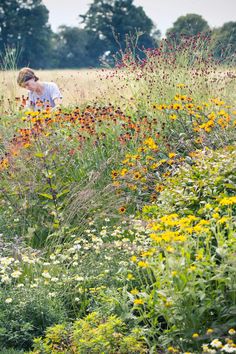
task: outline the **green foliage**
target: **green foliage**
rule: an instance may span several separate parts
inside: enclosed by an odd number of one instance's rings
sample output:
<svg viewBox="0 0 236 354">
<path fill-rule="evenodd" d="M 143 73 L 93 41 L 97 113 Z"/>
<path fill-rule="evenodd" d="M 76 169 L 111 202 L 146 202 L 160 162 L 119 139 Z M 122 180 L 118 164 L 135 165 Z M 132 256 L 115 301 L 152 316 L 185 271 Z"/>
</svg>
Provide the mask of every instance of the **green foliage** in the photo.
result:
<svg viewBox="0 0 236 354">
<path fill-rule="evenodd" d="M 6 47 L 20 49 L 20 54 L 18 64 L 20 66 L 24 66 L 29 65 L 36 68 L 48 66 L 48 64 L 45 59 L 46 57 L 50 62 L 50 38 L 52 33 L 48 23 L 48 9 L 43 5 L 41 0 L 27 1 L 14 0 L 12 1 L 2 0 L 0 6 L 1 12 L 0 35 L 0 51 L 3 52 Z"/>
<path fill-rule="evenodd" d="M 31 287 L 18 287 L 13 290 L 9 289 L 2 289 L 0 295 L 0 345 L 10 348 L 29 349 L 32 344 L 33 338 L 36 336 L 42 335 L 47 327 L 55 323 L 65 320 L 66 314 L 64 307 L 60 299 L 51 297 L 45 292 L 43 288 Z"/>
<path fill-rule="evenodd" d="M 53 42 L 54 44 L 54 66 L 60 68 L 80 68 L 93 66 L 97 64 L 97 58 L 92 55 L 92 48 L 90 48 L 89 43 L 90 39 L 88 30 L 77 28 L 79 27 L 60 26 L 58 32 L 54 36 Z"/>
<path fill-rule="evenodd" d="M 213 49 L 213 52 L 215 56 L 219 61 L 228 62 L 234 64 L 235 64 L 236 41 L 236 22 L 227 22 L 221 27 L 213 30 L 212 37 L 213 41 L 212 45 Z"/>
<path fill-rule="evenodd" d="M 188 350 L 199 353 L 202 344 L 207 336 L 207 329 L 212 328 L 222 335 L 230 328 L 235 326 L 236 292 L 235 285 L 235 262 L 234 258 L 235 248 L 235 206 L 236 202 L 235 193 L 236 186 L 235 173 L 235 145 L 215 152 L 209 151 L 199 154 L 192 166 L 186 164 L 172 177 L 168 179 L 164 191 L 160 193 L 157 206 L 144 207 L 144 216 L 149 223 L 148 229 L 153 242 L 148 252 L 139 255 L 135 274 L 140 283 L 137 287 L 139 290 L 136 295 L 136 306 L 134 310 L 139 312 L 139 320 L 145 323 L 150 344 L 155 348 L 160 345 L 166 348 L 171 345 L 180 347 L 181 352 Z M 193 340 L 192 335 L 197 332 L 198 340 Z"/>
<path fill-rule="evenodd" d="M 111 54 L 116 53 L 119 49 L 124 50 L 127 43 L 127 36 L 132 37 L 138 33 L 143 33 L 143 34 L 138 41 L 138 47 L 153 47 L 153 40 L 151 36 L 151 32 L 154 26 L 150 18 L 145 13 L 142 7 L 137 7 L 133 4 L 133 0 L 124 0 L 120 1 L 114 0 L 110 0 L 105 2 L 100 0 L 96 0 L 91 4 L 89 9 L 85 15 L 81 15 L 85 24 L 85 29 L 92 35 L 91 40 L 95 47 L 93 47 L 97 57 L 103 56 L 108 49 Z M 96 38 L 97 44 L 94 41 Z"/>
<path fill-rule="evenodd" d="M 34 340 L 34 349 L 33 353 L 38 353 L 39 349 L 41 354 L 59 353 L 63 351 L 68 352 L 85 354 L 90 353 L 98 354 L 102 353 L 107 354 L 118 353 L 125 354 L 146 353 L 147 351 L 144 344 L 143 339 L 140 335 L 138 329 L 131 330 L 129 334 L 125 325 L 117 316 L 111 316 L 107 318 L 103 318 L 99 313 L 93 312 L 83 319 L 80 319 L 74 322 L 73 326 L 69 328 L 64 325 L 60 325 L 47 329 L 45 339 L 39 338 Z"/>
<path fill-rule="evenodd" d="M 201 33 L 208 32 L 209 30 L 209 26 L 207 22 L 202 17 L 202 16 L 195 14 L 188 14 L 184 16 L 180 16 L 174 23 L 172 28 L 168 29 L 166 34 L 168 39 L 169 38 L 174 38 L 177 42 L 178 44 L 181 40 L 181 36 L 195 36 Z"/>
<path fill-rule="evenodd" d="M 166 182 L 166 189 L 161 193 L 158 206 L 162 211 L 162 213 L 166 213 L 174 211 L 183 215 L 195 213 L 202 215 L 207 215 L 208 211 L 218 207 L 219 201 L 223 197 L 235 195 L 236 187 L 236 170 L 235 163 L 236 153 L 235 146 L 230 146 L 218 151 L 206 150 L 205 153 L 197 152 L 195 158 L 189 159 L 192 165 L 187 164 L 180 168 L 176 175 L 170 178 Z"/>
</svg>

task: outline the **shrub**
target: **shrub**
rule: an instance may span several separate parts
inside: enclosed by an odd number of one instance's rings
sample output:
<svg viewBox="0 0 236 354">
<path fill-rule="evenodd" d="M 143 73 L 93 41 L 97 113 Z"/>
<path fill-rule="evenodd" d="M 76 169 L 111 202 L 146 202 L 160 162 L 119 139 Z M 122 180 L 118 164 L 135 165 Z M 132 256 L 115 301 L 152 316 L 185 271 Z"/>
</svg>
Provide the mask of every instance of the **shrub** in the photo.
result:
<svg viewBox="0 0 236 354">
<path fill-rule="evenodd" d="M 93 312 L 84 318 L 76 321 L 74 323 L 70 328 L 65 325 L 58 325 L 47 329 L 45 339 L 39 338 L 34 340 L 34 353 L 36 354 L 40 349 L 40 354 L 47 354 L 64 352 L 69 353 L 79 353 L 84 354 L 91 353 L 98 354 L 102 353 L 107 354 L 117 353 L 124 354 L 139 354 L 147 352 L 143 339 L 140 335 L 140 331 L 136 328 L 129 333 L 125 324 L 117 316 L 111 316 L 104 318 L 99 313 Z"/>
</svg>

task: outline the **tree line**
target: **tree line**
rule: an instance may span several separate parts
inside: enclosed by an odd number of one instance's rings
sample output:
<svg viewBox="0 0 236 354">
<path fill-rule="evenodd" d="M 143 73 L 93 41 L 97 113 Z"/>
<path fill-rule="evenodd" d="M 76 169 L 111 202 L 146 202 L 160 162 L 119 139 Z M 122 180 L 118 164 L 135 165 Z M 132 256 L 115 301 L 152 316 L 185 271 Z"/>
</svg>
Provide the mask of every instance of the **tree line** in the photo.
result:
<svg viewBox="0 0 236 354">
<path fill-rule="evenodd" d="M 1 0 L 0 5 L 0 61 L 8 50 L 13 50 L 17 54 L 18 67 L 29 66 L 36 68 L 73 68 L 96 67 L 100 66 L 102 61 L 107 61 L 112 65 L 116 53 L 123 52 L 127 46 L 132 45 L 139 49 L 139 56 L 143 55 L 143 49 L 158 47 L 161 39 L 161 34 L 152 21 L 146 14 L 141 6 L 135 6 L 132 0 L 93 0 L 85 15 L 80 15 L 80 24 L 76 27 L 61 25 L 57 32 L 53 32 L 49 24 L 49 11 L 41 0 Z M 236 22 L 226 22 L 222 27 L 211 29 L 206 20 L 196 14 L 188 14 L 178 18 L 170 29 L 165 32 L 165 38 L 170 41 L 179 44 L 184 36 L 193 36 L 203 32 L 211 41 L 211 49 L 215 58 L 222 60 L 235 57 L 236 49 Z"/>
</svg>

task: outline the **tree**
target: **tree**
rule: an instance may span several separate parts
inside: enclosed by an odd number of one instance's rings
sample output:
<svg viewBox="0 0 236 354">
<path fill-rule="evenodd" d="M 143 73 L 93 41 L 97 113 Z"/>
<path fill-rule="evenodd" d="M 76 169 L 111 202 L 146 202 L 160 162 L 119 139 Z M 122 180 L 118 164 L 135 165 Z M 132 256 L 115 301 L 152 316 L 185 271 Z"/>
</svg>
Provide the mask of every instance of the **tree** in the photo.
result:
<svg viewBox="0 0 236 354">
<path fill-rule="evenodd" d="M 52 32 L 48 23 L 48 9 L 42 4 L 42 0 L 1 0 L 0 5 L 0 52 L 3 53 L 6 48 L 15 48 L 20 51 L 19 64 L 21 66 L 31 66 L 35 68 L 50 67 L 51 40 Z"/>
<path fill-rule="evenodd" d="M 61 68 L 79 68 L 93 66 L 95 62 L 90 54 L 88 45 L 89 39 L 89 35 L 87 31 L 78 27 L 60 26 L 57 34 L 55 34 L 54 40 L 55 66 Z"/>
<path fill-rule="evenodd" d="M 221 27 L 214 30 L 213 31 L 212 35 L 213 49 L 214 54 L 217 59 L 223 59 L 223 60 L 227 59 L 229 60 L 236 59 L 236 22 L 227 22 Z"/>
<path fill-rule="evenodd" d="M 181 36 L 195 36 L 199 34 L 200 33 L 208 32 L 210 29 L 208 23 L 202 17 L 202 16 L 195 14 L 188 14 L 184 16 L 181 16 L 174 22 L 173 27 L 167 30 L 166 35 L 167 39 L 174 38 L 178 44 L 181 40 Z"/>
<path fill-rule="evenodd" d="M 90 34 L 90 39 L 94 54 L 98 57 L 103 56 L 108 51 L 112 54 L 116 53 L 121 48 L 123 51 L 126 46 L 128 36 L 133 37 L 141 33 L 143 34 L 139 36 L 138 45 L 140 47 L 153 47 L 154 43 L 151 33 L 154 28 L 154 25 L 152 21 L 145 13 L 142 7 L 137 7 L 133 4 L 133 0 L 94 0 L 86 14 L 81 16 L 86 29 Z"/>
</svg>

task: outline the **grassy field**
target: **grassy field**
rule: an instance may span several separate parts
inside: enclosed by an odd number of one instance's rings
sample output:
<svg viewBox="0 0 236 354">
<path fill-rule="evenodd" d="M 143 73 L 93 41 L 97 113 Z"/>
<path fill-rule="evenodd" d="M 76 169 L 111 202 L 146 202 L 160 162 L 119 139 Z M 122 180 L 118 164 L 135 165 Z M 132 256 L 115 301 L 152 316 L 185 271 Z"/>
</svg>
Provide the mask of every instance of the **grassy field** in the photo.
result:
<svg viewBox="0 0 236 354">
<path fill-rule="evenodd" d="M 107 81 L 101 80 L 111 72 L 108 70 L 84 69 L 85 70 L 37 70 L 37 74 L 42 81 L 53 81 L 57 83 L 63 95 L 63 102 L 67 107 L 68 105 L 73 106 L 94 100 L 104 94 L 104 87 L 109 86 Z M 27 91 L 17 86 L 17 71 L 6 71 L 8 72 L 0 71 L 1 90 L 1 94 L 4 98 L 6 106 L 8 98 L 12 101 L 12 97 L 18 97 L 22 95 L 27 95 Z"/>
<path fill-rule="evenodd" d="M 20 353 L 49 354 L 53 353 L 108 354 L 177 353 L 181 354 L 234 353 L 236 346 L 236 265 L 235 261 L 236 197 L 236 148 L 235 144 L 236 108 L 235 68 L 231 66 L 219 66 L 190 39 L 183 47 L 148 52 L 145 61 L 136 60 L 128 51 L 114 70 L 50 71 L 36 71 L 41 80 L 57 82 L 63 94 L 63 106 L 61 111 L 21 111 L 15 98 L 26 93 L 15 85 L 17 72 L 1 72 L 1 76 L 0 189 L 0 346 L 2 353 Z"/>
</svg>

